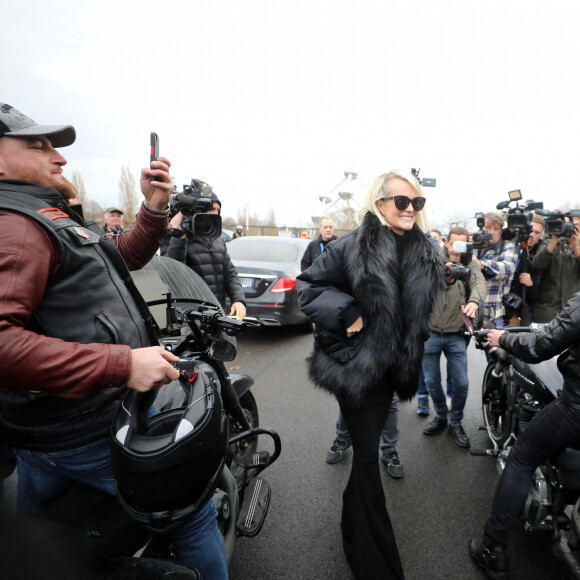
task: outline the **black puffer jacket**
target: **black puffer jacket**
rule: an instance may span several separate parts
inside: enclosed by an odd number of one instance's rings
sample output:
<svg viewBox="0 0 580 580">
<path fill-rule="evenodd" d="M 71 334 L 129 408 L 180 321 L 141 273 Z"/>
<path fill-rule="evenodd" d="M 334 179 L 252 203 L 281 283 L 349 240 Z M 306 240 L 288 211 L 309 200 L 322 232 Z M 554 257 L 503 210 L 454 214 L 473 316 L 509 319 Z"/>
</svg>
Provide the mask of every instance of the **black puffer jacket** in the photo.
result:
<svg viewBox="0 0 580 580">
<path fill-rule="evenodd" d="M 568 302 L 562 312 L 548 324 L 536 332 L 521 334 L 503 333 L 500 338 L 500 346 L 523 361 L 533 363 L 541 362 L 561 353 L 557 361 L 558 367 L 564 378 L 563 398 L 568 403 L 580 409 L 580 292 L 576 292 Z"/>
<path fill-rule="evenodd" d="M 391 385 L 402 399 L 409 399 L 416 393 L 425 340 L 430 335 L 429 316 L 439 289 L 444 287 L 444 264 L 421 230 L 416 226 L 402 238 L 381 224 L 374 214 L 368 212 L 359 228 L 327 246 L 324 252 L 312 266 L 297 278 L 300 308 L 316 324 L 314 349 L 307 361 L 310 379 L 318 386 L 333 393 L 354 406 L 361 404 L 372 390 Z M 363 331 L 349 339 L 345 331 L 360 315 L 363 319 Z M 402 243 L 401 262 L 398 258 L 397 242 Z"/>
<path fill-rule="evenodd" d="M 206 283 L 221 305 L 225 307 L 226 293 L 231 302 L 241 302 L 245 304 L 245 296 L 235 268 L 229 257 L 225 240 L 221 238 L 205 238 L 193 237 L 179 238 L 171 237 L 161 248 L 161 255 L 172 258 L 184 263 L 197 273 Z"/>
</svg>

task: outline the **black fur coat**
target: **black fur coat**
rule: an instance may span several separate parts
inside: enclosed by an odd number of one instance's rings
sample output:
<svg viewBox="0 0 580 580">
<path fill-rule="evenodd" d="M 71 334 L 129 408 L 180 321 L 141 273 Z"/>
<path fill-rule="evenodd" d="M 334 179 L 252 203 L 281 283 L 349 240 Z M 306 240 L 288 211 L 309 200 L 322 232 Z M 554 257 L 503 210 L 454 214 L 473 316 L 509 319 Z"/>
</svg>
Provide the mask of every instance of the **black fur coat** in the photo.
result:
<svg viewBox="0 0 580 580">
<path fill-rule="evenodd" d="M 307 360 L 310 379 L 318 386 L 338 396 L 341 400 L 353 406 L 360 406 L 373 389 L 394 388 L 401 399 L 408 400 L 416 394 L 425 341 L 430 335 L 429 317 L 439 289 L 444 287 L 444 264 L 419 228 L 415 226 L 397 241 L 397 234 L 381 224 L 375 214 L 367 213 L 362 223 L 355 231 L 328 245 L 320 258 L 297 278 L 300 308 L 316 324 L 314 350 Z M 363 331 L 351 338 L 346 338 L 346 330 L 360 315 L 363 319 Z M 398 257 L 397 245 L 401 245 L 401 262 Z"/>
</svg>

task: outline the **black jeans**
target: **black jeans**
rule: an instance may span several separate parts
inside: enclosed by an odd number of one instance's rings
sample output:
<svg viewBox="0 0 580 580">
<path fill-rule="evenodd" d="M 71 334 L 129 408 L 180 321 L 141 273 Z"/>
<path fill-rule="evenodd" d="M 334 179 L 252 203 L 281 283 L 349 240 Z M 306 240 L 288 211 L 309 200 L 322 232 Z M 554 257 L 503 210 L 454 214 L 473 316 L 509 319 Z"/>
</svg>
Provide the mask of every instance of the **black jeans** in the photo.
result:
<svg viewBox="0 0 580 580">
<path fill-rule="evenodd" d="M 580 409 L 570 406 L 561 397 L 544 408 L 530 423 L 510 451 L 507 463 L 497 487 L 491 514 L 485 525 L 485 531 L 495 543 L 507 544 L 511 528 L 518 519 L 525 505 L 533 475 L 538 466 L 565 446 L 580 443 Z"/>
<path fill-rule="evenodd" d="M 353 458 L 350 478 L 343 494 L 342 530 L 344 551 L 355 577 L 361 580 L 403 579 L 404 575 L 393 530 L 386 506 L 379 468 L 378 452 L 380 436 L 388 414 L 394 390 L 385 389 L 374 393 L 365 403 L 363 407 L 354 409 L 339 399 L 342 414 L 348 428 L 353 446 Z"/>
</svg>

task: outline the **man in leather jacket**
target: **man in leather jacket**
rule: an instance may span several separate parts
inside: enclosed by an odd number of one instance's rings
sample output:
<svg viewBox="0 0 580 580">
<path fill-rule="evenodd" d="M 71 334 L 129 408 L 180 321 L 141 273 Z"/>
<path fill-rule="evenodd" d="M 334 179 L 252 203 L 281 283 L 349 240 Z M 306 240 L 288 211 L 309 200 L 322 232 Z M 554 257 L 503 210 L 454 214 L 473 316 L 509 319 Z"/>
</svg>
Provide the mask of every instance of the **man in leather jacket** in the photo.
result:
<svg viewBox="0 0 580 580">
<path fill-rule="evenodd" d="M 83 218 L 81 206 L 70 206 L 66 199 L 71 191 L 61 172 L 66 160 L 57 149 L 73 144 L 77 136 L 72 126 L 41 126 L 9 105 L 0 103 L 0 366 L 0 411 L 8 442 L 15 448 L 18 464 L 18 506 L 21 511 L 34 513 L 64 492 L 74 480 L 115 495 L 114 478 L 110 462 L 109 443 L 111 422 L 122 396 L 130 389 L 145 392 L 177 378 L 179 373 L 171 364 L 179 358 L 158 346 L 149 322 L 149 312 L 132 284 L 129 270 L 143 267 L 155 253 L 168 229 L 168 203 L 173 187 L 169 172 L 170 162 L 162 157 L 141 171 L 141 188 L 145 198 L 134 227 L 121 235 L 106 236 L 96 223 Z M 207 567 L 208 577 L 227 578 L 227 570 L 213 505 L 208 504 L 193 521 L 176 530 L 174 538 L 181 562 L 200 568 L 199 563 L 214 558 Z M 222 574 L 210 575 L 216 567 Z"/>
<path fill-rule="evenodd" d="M 548 324 L 534 333 L 512 334 L 494 329 L 489 332 L 488 339 L 492 346 L 502 348 L 525 362 L 536 363 L 549 359 L 559 354 L 558 367 L 564 378 L 564 385 L 562 395 L 539 412 L 510 450 L 507 463 L 497 486 L 492 510 L 484 529 L 484 536 L 470 541 L 469 550 L 476 563 L 496 578 L 508 578 L 509 570 L 506 548 L 511 528 L 518 519 L 524 507 L 534 472 L 541 463 L 564 447 L 580 440 L 580 292 L 577 292 L 568 302 L 562 312 Z"/>
</svg>

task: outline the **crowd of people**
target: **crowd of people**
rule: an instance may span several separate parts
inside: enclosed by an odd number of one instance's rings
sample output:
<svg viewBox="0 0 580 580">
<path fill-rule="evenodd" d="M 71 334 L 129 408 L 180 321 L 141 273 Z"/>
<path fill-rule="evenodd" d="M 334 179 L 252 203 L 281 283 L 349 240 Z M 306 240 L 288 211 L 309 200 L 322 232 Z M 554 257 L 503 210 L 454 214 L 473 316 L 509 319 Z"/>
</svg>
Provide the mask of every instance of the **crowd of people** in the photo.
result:
<svg viewBox="0 0 580 580">
<path fill-rule="evenodd" d="M 469 387 L 465 323 L 487 307 L 494 313 L 490 342 L 534 363 L 563 352 L 564 395 L 541 412 L 511 451 L 484 534 L 470 543 L 470 556 L 494 578 L 509 577 L 506 546 L 510 529 L 521 510 L 531 474 L 541 461 L 566 443 L 580 439 L 578 368 L 580 364 L 578 310 L 580 283 L 580 217 L 569 236 L 543 236 L 543 218 L 532 219 L 527 244 L 519 244 L 505 224 L 503 213 L 487 212 L 483 226 L 491 242 L 468 257 L 456 247 L 471 240 L 469 230 L 453 226 L 445 237 L 439 229 L 428 232 L 423 189 L 414 174 L 393 170 L 378 177 L 367 192 L 360 227 L 337 239 L 331 218 L 321 219 L 318 238 L 310 242 L 303 256 L 297 287 L 300 308 L 315 325 L 313 350 L 306 362 L 311 382 L 335 396 L 339 406 L 334 438 L 325 460 L 334 465 L 352 448 L 352 467 L 343 498 L 341 530 L 344 552 L 356 579 L 405 578 L 379 472 L 381 462 L 391 477 L 400 480 L 405 472 L 397 450 L 399 401 L 411 400 L 419 391 L 418 414 L 428 416 L 432 405 L 434 416 L 421 430 L 429 437 L 447 431 L 455 444 L 467 450 L 471 443 L 462 423 Z M 222 237 L 203 237 L 183 230 L 183 214 L 170 212 L 169 203 L 173 189 L 168 158 L 161 157 L 142 170 L 140 184 L 144 199 L 132 228 L 123 229 L 123 211 L 114 206 L 106 209 L 103 229 L 84 217 L 62 172 L 67 161 L 58 149 L 74 144 L 76 133 L 71 125 L 40 125 L 10 105 L 0 103 L 0 232 L 5 250 L 0 255 L 0 356 L 2 375 L 0 394 L 2 468 L 15 460 L 18 473 L 18 511 L 36 514 L 76 480 L 112 495 L 116 491 L 108 441 L 112 418 L 121 398 L 129 391 L 146 392 L 177 379 L 176 356 L 158 346 L 127 271 L 142 268 L 157 252 L 185 263 L 204 279 L 222 306 L 231 301 L 230 315 L 242 321 L 246 313 L 244 293 Z M 191 519 L 173 531 L 178 561 L 199 569 L 204 579 L 224 579 L 229 574 L 212 500 Z M 548 323 L 541 331 L 514 336 L 501 332 L 503 327 L 512 321 Z M 221 201 L 209 185 L 203 194 L 213 202 L 208 214 L 221 214 Z M 469 269 L 467 277 L 456 280 L 447 272 L 461 263 Z M 441 354 L 447 366 L 445 389 L 441 377 Z M 240 224 L 233 237 L 245 235 Z M 509 295 L 519 296 L 516 308 Z M 556 423 L 567 427 L 554 432 Z"/>
</svg>

